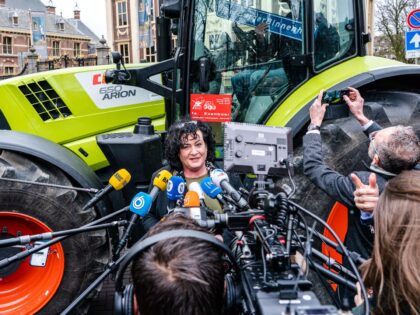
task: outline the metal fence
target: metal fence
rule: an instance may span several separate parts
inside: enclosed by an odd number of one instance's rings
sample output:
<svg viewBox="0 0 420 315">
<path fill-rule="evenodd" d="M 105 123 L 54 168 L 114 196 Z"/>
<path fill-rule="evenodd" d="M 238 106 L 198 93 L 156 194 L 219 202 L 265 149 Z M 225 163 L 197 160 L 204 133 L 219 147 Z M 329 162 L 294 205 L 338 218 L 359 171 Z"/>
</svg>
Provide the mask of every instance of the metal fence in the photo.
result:
<svg viewBox="0 0 420 315">
<path fill-rule="evenodd" d="M 26 71 L 28 66 L 28 63 L 25 63 L 25 64 L 21 71 L 17 74 L 13 74 L 0 76 L 0 80 L 2 80 L 18 76 L 25 74 Z"/>
<path fill-rule="evenodd" d="M 38 72 L 52 70 L 56 69 L 73 67 L 92 66 L 97 65 L 97 56 L 85 57 L 79 57 L 71 58 L 66 55 L 62 57 L 56 58 L 50 60 L 38 61 L 36 67 Z"/>
</svg>

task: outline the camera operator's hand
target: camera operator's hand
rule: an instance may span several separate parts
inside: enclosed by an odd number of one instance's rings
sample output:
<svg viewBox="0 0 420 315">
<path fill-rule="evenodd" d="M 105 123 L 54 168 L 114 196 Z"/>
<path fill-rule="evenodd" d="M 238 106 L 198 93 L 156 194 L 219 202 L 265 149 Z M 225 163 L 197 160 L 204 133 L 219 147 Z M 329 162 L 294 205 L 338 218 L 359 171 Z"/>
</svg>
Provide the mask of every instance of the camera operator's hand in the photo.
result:
<svg viewBox="0 0 420 315">
<path fill-rule="evenodd" d="M 364 100 L 361 96 L 359 91 L 357 89 L 350 87 L 348 87 L 349 93 L 349 95 L 344 95 L 343 98 L 349 107 L 350 111 L 359 122 L 362 126 L 369 122 L 369 119 L 365 116 L 363 112 Z"/>
<path fill-rule="evenodd" d="M 355 185 L 356 189 L 354 192 L 354 199 L 356 207 L 363 211 L 368 212 L 372 212 L 376 207 L 379 197 L 379 191 L 376 180 L 376 174 L 371 173 L 369 177 L 369 185 L 364 185 L 358 177 L 354 174 L 350 175 L 352 180 Z"/>
<path fill-rule="evenodd" d="M 362 305 L 364 302 L 364 300 L 362 296 L 360 283 L 358 282 L 357 281 L 356 286 L 357 292 L 355 296 L 354 297 L 354 302 L 356 305 L 357 306 Z"/>
<path fill-rule="evenodd" d="M 318 126 L 321 126 L 323 119 L 325 115 L 327 105 L 326 103 L 322 104 L 323 92 L 323 90 L 321 90 L 317 98 L 311 106 L 309 110 L 310 114 L 311 124 Z"/>
</svg>

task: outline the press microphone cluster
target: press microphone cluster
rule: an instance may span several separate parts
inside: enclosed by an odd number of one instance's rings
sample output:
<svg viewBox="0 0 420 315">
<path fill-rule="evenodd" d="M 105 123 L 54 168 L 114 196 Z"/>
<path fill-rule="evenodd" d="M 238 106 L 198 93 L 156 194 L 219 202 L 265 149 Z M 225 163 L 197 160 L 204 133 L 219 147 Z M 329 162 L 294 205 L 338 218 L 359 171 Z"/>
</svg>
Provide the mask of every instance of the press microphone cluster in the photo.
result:
<svg viewBox="0 0 420 315">
<path fill-rule="evenodd" d="M 120 241 L 114 254 L 114 258 L 118 256 L 126 244 L 131 231 L 139 218 L 144 218 L 148 214 L 153 203 L 156 199 L 160 191 L 165 191 L 170 180 L 172 176 L 170 172 L 166 170 L 161 170 L 153 180 L 153 187 L 149 194 L 142 192 L 137 193 L 130 203 L 129 209 L 133 213 L 131 217 L 128 225 L 125 231 L 123 236 Z"/>
<path fill-rule="evenodd" d="M 113 189 L 117 191 L 120 190 L 124 187 L 130 182 L 131 178 L 131 174 L 125 169 L 120 169 L 112 175 L 108 182 L 108 185 L 97 193 L 95 195 L 83 208 L 83 210 L 85 210 L 93 206 L 101 199 L 107 194 L 113 190 Z"/>
</svg>

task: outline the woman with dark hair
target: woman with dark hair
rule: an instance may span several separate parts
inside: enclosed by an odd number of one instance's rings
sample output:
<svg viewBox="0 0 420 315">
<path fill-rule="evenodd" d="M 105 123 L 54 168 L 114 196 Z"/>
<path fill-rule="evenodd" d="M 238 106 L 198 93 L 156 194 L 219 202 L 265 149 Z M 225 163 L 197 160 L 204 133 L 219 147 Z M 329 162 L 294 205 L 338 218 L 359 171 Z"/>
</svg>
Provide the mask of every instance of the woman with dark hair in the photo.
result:
<svg viewBox="0 0 420 315">
<path fill-rule="evenodd" d="M 215 141 L 213 136 L 211 127 L 206 123 L 199 121 L 185 121 L 174 124 L 169 130 L 165 142 L 165 155 L 172 170 L 188 178 L 196 178 L 208 174 L 208 169 L 211 167 L 215 160 Z"/>
<path fill-rule="evenodd" d="M 375 212 L 375 229 L 374 248 L 372 256 L 362 267 L 366 287 L 371 288 L 373 293 L 372 302 L 372 315 L 420 315 L 420 170 L 403 171 L 402 173 L 389 181 L 384 191 L 380 197 Z M 362 305 L 353 310 L 353 314 L 362 314 Z M 364 303 L 359 294 L 355 298 L 355 304 Z"/>
<path fill-rule="evenodd" d="M 215 168 L 213 164 L 215 160 L 215 142 L 211 127 L 207 124 L 198 120 L 190 121 L 187 120 L 178 122 L 171 126 L 168 131 L 165 141 L 165 155 L 169 165 L 163 168 L 170 171 L 174 175 L 183 177 L 186 183 L 187 188 L 193 182 L 199 182 L 209 175 L 210 171 Z M 145 233 L 162 218 L 167 214 L 168 208 L 168 201 L 166 192 L 160 192 L 148 215 L 141 222 Z M 223 211 L 218 201 L 205 195 L 204 201 L 207 207 L 215 211 Z M 158 172 L 151 177 L 153 178 Z"/>
</svg>

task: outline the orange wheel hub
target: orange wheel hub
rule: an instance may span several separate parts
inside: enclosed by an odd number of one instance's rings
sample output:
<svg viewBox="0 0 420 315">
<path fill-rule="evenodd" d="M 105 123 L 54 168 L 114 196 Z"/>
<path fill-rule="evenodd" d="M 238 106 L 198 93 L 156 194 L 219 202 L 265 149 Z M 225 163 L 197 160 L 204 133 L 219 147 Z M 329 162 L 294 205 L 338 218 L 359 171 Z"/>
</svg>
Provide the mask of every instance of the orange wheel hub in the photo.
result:
<svg viewBox="0 0 420 315">
<path fill-rule="evenodd" d="M 44 266 L 34 266 L 30 265 L 31 255 L 22 261 L 14 263 L 14 266 L 9 267 L 9 272 L 4 272 L 0 278 L 0 314 L 32 314 L 38 311 L 50 301 L 58 289 L 64 272 L 64 252 L 61 244 L 55 244 L 49 248 L 47 259 Z M 11 212 L 0 212 L 0 237 L 15 237 L 18 235 L 30 235 L 53 231 L 42 222 L 31 216 L 19 213 Z M 0 248 L 0 257 L 5 258 L 6 253 L 20 252 L 26 249 L 22 247 L 15 247 L 11 248 Z"/>
</svg>

